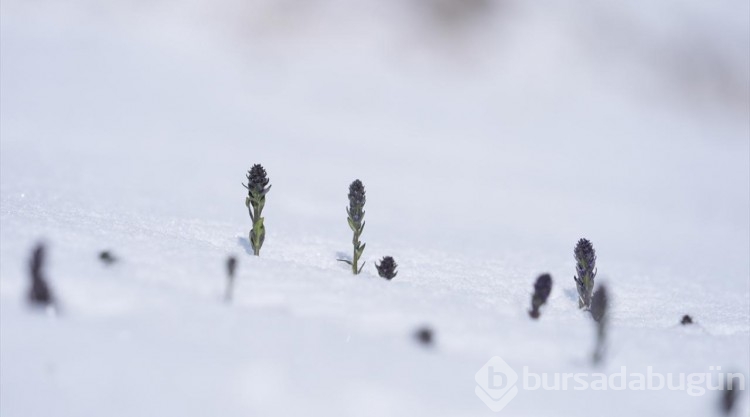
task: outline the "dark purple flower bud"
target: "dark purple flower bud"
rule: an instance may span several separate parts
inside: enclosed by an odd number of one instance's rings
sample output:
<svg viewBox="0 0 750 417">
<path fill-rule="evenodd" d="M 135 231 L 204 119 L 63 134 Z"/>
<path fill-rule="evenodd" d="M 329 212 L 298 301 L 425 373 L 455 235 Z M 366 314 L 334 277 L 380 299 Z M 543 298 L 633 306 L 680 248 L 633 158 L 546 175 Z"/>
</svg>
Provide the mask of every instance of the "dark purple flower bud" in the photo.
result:
<svg viewBox="0 0 750 417">
<path fill-rule="evenodd" d="M 266 171 L 260 164 L 254 164 L 246 176 L 248 183 L 246 186 L 250 193 L 258 194 L 263 194 L 264 189 L 269 182 Z"/>
<path fill-rule="evenodd" d="M 739 391 L 744 384 L 740 379 L 735 377 L 733 372 L 731 376 L 727 378 L 725 387 L 722 393 L 720 405 L 720 408 L 723 414 L 727 416 L 731 416 L 738 398 L 737 391 Z M 736 384 L 741 384 L 739 389 Z"/>
<path fill-rule="evenodd" d="M 606 344 L 607 318 L 609 306 L 608 294 L 605 286 L 599 285 L 592 298 L 590 312 L 597 325 L 597 334 L 596 345 L 593 357 L 593 361 L 596 365 L 603 359 L 606 348 Z"/>
<path fill-rule="evenodd" d="M 552 286 L 552 279 L 549 273 L 538 276 L 534 286 L 534 293 L 532 296 L 532 308 L 529 312 L 530 316 L 535 319 L 539 318 L 540 314 L 539 309 L 543 304 L 545 304 L 551 292 Z"/>
<path fill-rule="evenodd" d="M 29 265 L 30 269 L 31 287 L 28 296 L 29 301 L 32 305 L 47 306 L 53 303 L 53 296 L 42 270 L 45 260 L 46 251 L 45 246 L 40 242 L 35 248 L 32 254 Z"/>
<path fill-rule="evenodd" d="M 363 183 L 358 179 L 350 184 L 348 193 L 349 205 L 348 212 L 350 217 L 355 224 L 359 224 L 362 220 L 365 212 L 363 211 L 366 200 L 365 189 Z"/>
<path fill-rule="evenodd" d="M 579 308 L 589 308 L 591 305 L 591 299 L 594 286 L 594 279 L 596 275 L 596 255 L 592 243 L 586 239 L 580 239 L 577 244 L 574 251 L 576 262 L 576 275 L 574 278 L 579 296 Z"/>
<path fill-rule="evenodd" d="M 109 251 L 106 250 L 99 253 L 99 257 L 100 261 L 106 265 L 110 265 L 116 262 L 117 262 L 117 258 Z"/>
<path fill-rule="evenodd" d="M 608 298 L 606 288 L 605 286 L 600 285 L 594 293 L 592 299 L 590 312 L 595 321 L 600 322 L 606 316 L 608 308 Z"/>
<path fill-rule="evenodd" d="M 234 277 L 236 268 L 237 260 L 234 256 L 229 256 L 226 262 L 226 264 L 227 274 L 229 278 L 233 278 Z"/>
<path fill-rule="evenodd" d="M 233 256 L 229 256 L 226 261 L 227 279 L 227 284 L 225 296 L 225 301 L 230 302 L 232 298 L 233 292 L 234 283 L 234 279 L 237 263 L 237 259 Z"/>
<path fill-rule="evenodd" d="M 381 259 L 380 264 L 375 265 L 378 271 L 379 276 L 386 279 L 390 280 L 397 275 L 396 267 L 398 266 L 394 259 L 390 256 L 386 256 Z"/>
<path fill-rule="evenodd" d="M 420 327 L 415 333 L 415 338 L 422 344 L 426 346 L 431 346 L 434 342 L 434 337 L 433 330 L 428 327 Z"/>
</svg>

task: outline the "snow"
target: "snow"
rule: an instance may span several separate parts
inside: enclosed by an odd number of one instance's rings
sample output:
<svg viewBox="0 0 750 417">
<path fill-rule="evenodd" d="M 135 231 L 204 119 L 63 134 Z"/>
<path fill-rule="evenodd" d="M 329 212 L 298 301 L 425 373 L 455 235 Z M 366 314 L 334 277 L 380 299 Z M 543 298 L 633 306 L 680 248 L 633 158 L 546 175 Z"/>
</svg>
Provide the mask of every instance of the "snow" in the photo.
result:
<svg viewBox="0 0 750 417">
<path fill-rule="evenodd" d="M 638 1 L 619 5 L 582 2 L 578 5 L 466 2 L 480 8 L 445 15 L 447 1 L 401 2 L 190 2 L 110 3 L 3 0 L 0 12 L 0 416 L 264 415 L 494 415 L 474 393 L 476 372 L 495 355 L 519 372 L 618 372 L 623 365 L 631 372 L 708 372 L 711 365 L 747 376 L 750 370 L 750 145 L 749 14 L 748 4 Z M 719 392 L 692 397 L 683 391 L 521 391 L 499 415 L 715 415 Z M 601 368 L 591 366 L 595 327 L 575 301 L 573 246 L 580 237 L 589 237 L 598 253 L 598 282 L 607 282 L 613 300 L 608 358 Z M 267 236 L 259 258 L 248 253 L 244 174 L 255 162 L 265 165 L 273 186 L 264 211 Z M 337 258 L 351 250 L 345 210 L 347 186 L 358 177 L 367 189 L 365 271 L 355 278 Z M 57 312 L 34 311 L 25 302 L 28 257 L 37 241 L 48 242 L 47 276 L 60 302 Z M 551 272 L 554 289 L 538 323 L 527 318 L 534 278 Z M 240 259 L 233 303 L 223 304 L 225 259 L 234 253 Z M 378 278 L 373 264 L 387 254 L 399 263 L 399 275 L 392 282 Z M 422 325 L 435 329 L 435 346 L 419 346 L 412 334 Z M 107 249 L 121 260 L 107 268 L 96 257 Z M 748 390 L 741 393 L 738 415 L 749 414 Z M 694 317 L 695 326 L 678 325 L 683 313 Z"/>
</svg>

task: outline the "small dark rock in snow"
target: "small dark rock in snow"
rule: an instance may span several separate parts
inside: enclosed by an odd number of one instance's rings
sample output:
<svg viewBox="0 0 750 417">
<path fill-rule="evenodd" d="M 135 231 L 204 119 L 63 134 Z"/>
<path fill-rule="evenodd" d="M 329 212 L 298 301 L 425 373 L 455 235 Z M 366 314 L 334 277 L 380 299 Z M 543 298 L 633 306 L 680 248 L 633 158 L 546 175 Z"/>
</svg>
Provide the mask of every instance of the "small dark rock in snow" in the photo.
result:
<svg viewBox="0 0 750 417">
<path fill-rule="evenodd" d="M 684 315 L 681 320 L 681 324 L 684 325 L 688 325 L 693 323 L 692 317 L 688 315 Z"/>
</svg>

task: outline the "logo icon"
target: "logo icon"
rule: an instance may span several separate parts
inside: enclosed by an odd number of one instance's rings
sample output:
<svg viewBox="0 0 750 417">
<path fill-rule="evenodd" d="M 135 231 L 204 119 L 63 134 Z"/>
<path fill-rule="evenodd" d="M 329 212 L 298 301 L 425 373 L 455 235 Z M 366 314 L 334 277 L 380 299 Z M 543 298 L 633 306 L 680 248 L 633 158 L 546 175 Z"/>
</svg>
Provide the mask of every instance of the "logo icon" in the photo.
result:
<svg viewBox="0 0 750 417">
<path fill-rule="evenodd" d="M 475 375 L 475 380 L 477 384 L 475 388 L 475 394 L 494 412 L 499 412 L 517 395 L 518 391 L 516 384 L 518 378 L 517 374 L 501 357 L 495 356 L 488 361 Z"/>
</svg>

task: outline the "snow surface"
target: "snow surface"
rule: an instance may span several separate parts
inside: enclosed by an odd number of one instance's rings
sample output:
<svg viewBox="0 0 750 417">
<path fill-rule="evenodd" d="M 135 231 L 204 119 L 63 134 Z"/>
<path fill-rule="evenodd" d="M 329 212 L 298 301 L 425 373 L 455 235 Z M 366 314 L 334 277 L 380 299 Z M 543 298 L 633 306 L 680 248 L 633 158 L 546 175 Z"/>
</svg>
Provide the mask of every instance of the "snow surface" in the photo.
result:
<svg viewBox="0 0 750 417">
<path fill-rule="evenodd" d="M 70 2 L 3 0 L 0 12 L 0 416 L 341 416 L 494 415 L 474 394 L 474 374 L 493 356 L 500 356 L 519 372 L 526 365 L 536 372 L 644 372 L 648 365 L 662 372 L 750 371 L 750 78 L 750 7 L 747 3 L 682 1 L 609 3 L 501 2 L 468 1 L 454 11 L 451 0 L 362 2 L 326 1 Z M 557 416 L 714 415 L 719 392 L 694 397 L 678 391 L 521 391 L 500 415 Z M 603 367 L 591 367 L 594 322 L 576 306 L 572 249 L 579 237 L 591 239 L 598 253 L 598 282 L 607 282 L 613 299 L 610 351 Z M 243 176 L 253 163 L 263 163 L 273 184 L 265 210 L 267 237 L 259 258 L 249 255 Z M 350 232 L 345 222 L 346 188 L 357 177 L 367 186 L 365 272 L 355 277 L 335 258 L 350 252 Z M 28 256 L 40 239 L 49 243 L 47 274 L 60 303 L 57 315 L 33 310 L 25 304 Z M 555 286 L 539 322 L 527 316 L 533 281 L 541 272 L 551 272 Z M 222 304 L 225 258 L 232 253 L 240 257 L 234 303 Z M 373 264 L 384 255 L 395 256 L 400 274 L 391 282 L 378 278 Z M 422 324 L 434 328 L 437 342 L 430 349 L 419 345 L 411 335 Z M 107 268 L 96 257 L 107 248 L 122 260 Z M 737 415 L 749 415 L 750 400 L 744 390 Z M 677 323 L 686 312 L 698 323 L 687 328 Z"/>
</svg>

